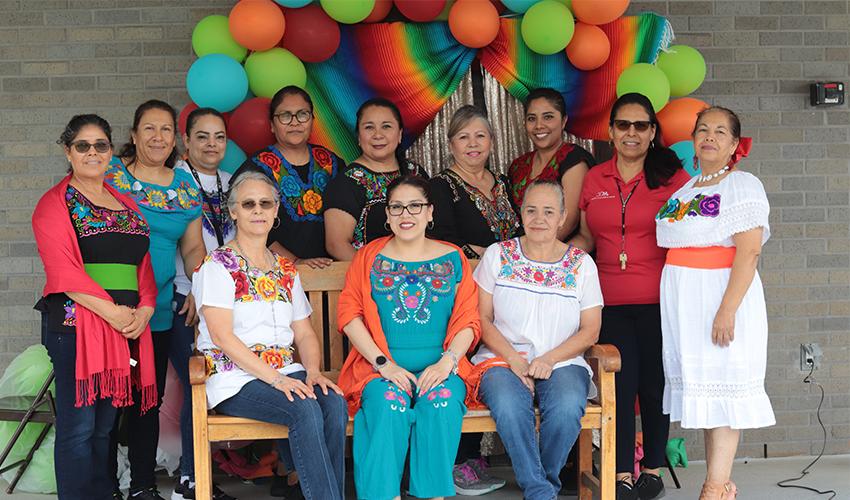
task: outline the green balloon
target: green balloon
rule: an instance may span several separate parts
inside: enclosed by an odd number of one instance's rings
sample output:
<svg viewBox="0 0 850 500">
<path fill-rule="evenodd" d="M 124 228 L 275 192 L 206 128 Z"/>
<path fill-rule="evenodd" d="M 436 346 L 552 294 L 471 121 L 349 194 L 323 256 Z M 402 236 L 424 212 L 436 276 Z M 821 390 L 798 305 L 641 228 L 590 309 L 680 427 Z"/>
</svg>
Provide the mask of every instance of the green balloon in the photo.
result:
<svg viewBox="0 0 850 500">
<path fill-rule="evenodd" d="M 321 6 L 328 15 L 335 20 L 341 23 L 348 24 L 353 24 L 358 23 L 370 15 L 375 5 L 375 0 L 320 0 Z"/>
<path fill-rule="evenodd" d="M 637 63 L 624 70 L 618 79 L 616 86 L 616 93 L 618 97 L 628 93 L 638 93 L 647 97 L 652 104 L 655 112 L 659 112 L 667 103 L 670 97 L 670 85 L 665 73 L 655 66 L 647 63 Z"/>
<path fill-rule="evenodd" d="M 280 89 L 289 85 L 294 85 L 302 88 L 306 88 L 306 71 L 302 62 L 288 50 L 276 47 L 266 51 L 252 53 L 247 59 L 244 66 L 248 77 L 250 91 L 256 96 L 271 98 Z"/>
<path fill-rule="evenodd" d="M 570 11 L 561 1 L 553 0 L 542 0 L 529 8 L 524 15 L 521 22 L 521 31 L 522 37 L 528 47 L 534 52 L 545 55 L 553 54 L 564 50 L 572 38 L 575 26 L 573 17 Z"/>
<path fill-rule="evenodd" d="M 248 50 L 237 43 L 233 38 L 229 30 L 228 19 L 226 16 L 218 15 L 211 15 L 202 19 L 195 27 L 192 34 L 192 46 L 194 51 L 198 57 L 210 54 L 223 54 L 228 56 L 241 63 L 247 54 Z"/>
<path fill-rule="evenodd" d="M 706 64 L 702 55 L 694 48 L 684 45 L 673 45 L 659 55 L 656 65 L 666 74 L 670 84 L 671 96 L 678 97 L 689 95 L 701 85 L 706 75 Z"/>
</svg>

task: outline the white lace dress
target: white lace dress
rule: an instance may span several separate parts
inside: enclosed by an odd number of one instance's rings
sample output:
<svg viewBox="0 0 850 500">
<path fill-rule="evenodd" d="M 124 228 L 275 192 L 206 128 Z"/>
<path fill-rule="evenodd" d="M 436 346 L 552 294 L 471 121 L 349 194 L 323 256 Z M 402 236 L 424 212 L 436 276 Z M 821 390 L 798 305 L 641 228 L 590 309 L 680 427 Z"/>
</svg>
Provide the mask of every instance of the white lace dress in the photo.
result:
<svg viewBox="0 0 850 500">
<path fill-rule="evenodd" d="M 664 412 L 670 414 L 671 421 L 680 421 L 683 428 L 713 428 L 727 426 L 736 429 L 767 427 L 776 423 L 770 401 L 764 389 L 767 349 L 768 326 L 763 287 L 757 272 L 736 313 L 734 340 L 728 347 L 718 347 L 711 342 L 712 324 L 729 281 L 731 268 L 701 269 L 665 264 L 661 281 L 661 309 L 663 340 L 663 359 L 666 382 L 663 402 Z M 658 245 L 667 248 L 708 247 L 715 246 L 734 247 L 732 235 L 759 227 L 763 228 L 762 245 L 769 237 L 769 204 L 762 184 L 754 175 L 734 170 L 716 185 L 694 188 L 695 178 L 676 191 L 656 216 Z"/>
</svg>

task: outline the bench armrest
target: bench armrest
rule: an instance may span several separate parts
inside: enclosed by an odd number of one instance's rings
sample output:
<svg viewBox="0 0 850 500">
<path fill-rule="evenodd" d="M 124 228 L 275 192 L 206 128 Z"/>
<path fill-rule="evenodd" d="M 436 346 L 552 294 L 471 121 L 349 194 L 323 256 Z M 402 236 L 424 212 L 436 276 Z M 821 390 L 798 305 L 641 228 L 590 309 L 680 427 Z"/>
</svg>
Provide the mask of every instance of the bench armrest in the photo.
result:
<svg viewBox="0 0 850 500">
<path fill-rule="evenodd" d="M 596 359 L 601 370 L 614 373 L 619 372 L 621 368 L 621 360 L 619 352 L 613 345 L 605 344 L 596 344 L 589 348 L 585 353 L 585 357 L 588 359 Z"/>
<path fill-rule="evenodd" d="M 191 385 L 203 385 L 208 377 L 206 368 L 206 361 L 205 357 L 199 354 L 195 354 L 189 358 L 189 377 Z"/>
</svg>

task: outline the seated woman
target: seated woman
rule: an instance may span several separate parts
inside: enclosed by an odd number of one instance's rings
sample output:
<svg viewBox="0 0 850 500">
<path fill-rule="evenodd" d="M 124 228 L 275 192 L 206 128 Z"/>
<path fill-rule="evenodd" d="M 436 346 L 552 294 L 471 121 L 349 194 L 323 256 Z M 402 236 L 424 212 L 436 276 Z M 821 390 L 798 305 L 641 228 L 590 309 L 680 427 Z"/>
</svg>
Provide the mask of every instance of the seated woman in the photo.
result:
<svg viewBox="0 0 850 500">
<path fill-rule="evenodd" d="M 322 349 L 308 319 L 312 311 L 292 261 L 270 253 L 265 242 L 278 209 L 278 189 L 267 176 L 258 172 L 246 172 L 233 179 L 227 207 L 236 227 L 236 237 L 207 256 L 195 275 L 192 287 L 200 317 L 197 348 L 205 355 L 211 374 L 206 383 L 208 405 L 220 413 L 290 426 L 289 443 L 304 497 L 322 499 L 344 499 L 344 444 L 347 419 L 341 390 L 319 372 Z M 295 347 L 299 350 L 302 364 L 293 361 Z"/>
<path fill-rule="evenodd" d="M 329 183 L 326 194 L 325 239 L 328 253 L 336 260 L 350 261 L 358 249 L 374 239 L 391 234 L 385 213 L 387 185 L 393 180 L 408 173 L 427 177 L 426 172 L 418 165 L 406 159 L 398 148 L 402 142 L 403 124 L 400 112 L 395 104 L 385 98 L 374 98 L 362 103 L 356 114 L 356 132 L 362 153 L 348 168 Z"/>
<path fill-rule="evenodd" d="M 354 419 L 353 459 L 357 497 L 361 499 L 398 499 L 405 460 L 410 446 L 410 494 L 421 499 L 455 495 L 452 471 L 466 408 L 464 401 L 467 392 L 464 380 L 472 368 L 465 355 L 477 341 L 479 330 L 476 289 L 468 262 L 458 247 L 426 238 L 425 229 L 432 216 L 428 182 L 419 176 L 404 176 L 393 181 L 387 188 L 388 203 L 386 213 L 393 236 L 377 239 L 357 252 L 346 276 L 345 286 L 339 298 L 338 323 L 353 347 L 338 377 Z"/>
<path fill-rule="evenodd" d="M 491 128 L 486 116 L 480 108 L 470 105 L 459 108 L 453 115 L 449 124 L 448 135 L 453 163 L 449 168 L 434 176 L 431 183 L 434 200 L 434 228 L 429 234 L 435 238 L 446 240 L 461 247 L 468 258 L 480 258 L 485 248 L 493 243 L 509 239 L 517 235 L 520 229 L 519 217 L 510 197 L 510 183 L 505 175 L 496 175 L 486 165 L 492 149 L 492 137 Z"/>
<path fill-rule="evenodd" d="M 489 246 L 475 272 L 475 279 L 478 284 L 483 343 L 473 360 L 480 399 L 490 408 L 500 436 L 511 459 L 517 481 L 526 499 L 556 499 L 561 486 L 559 474 L 580 431 L 580 422 L 585 410 L 587 398 L 595 396 L 591 369 L 582 356 L 585 351 L 597 341 L 601 322 L 602 297 L 595 264 L 586 252 L 557 240 L 557 231 L 567 217 L 560 184 L 553 181 L 533 181 L 526 191 L 521 211 L 525 236 Z M 539 442 L 535 433 L 534 403 L 539 406 L 541 419 Z"/>
</svg>

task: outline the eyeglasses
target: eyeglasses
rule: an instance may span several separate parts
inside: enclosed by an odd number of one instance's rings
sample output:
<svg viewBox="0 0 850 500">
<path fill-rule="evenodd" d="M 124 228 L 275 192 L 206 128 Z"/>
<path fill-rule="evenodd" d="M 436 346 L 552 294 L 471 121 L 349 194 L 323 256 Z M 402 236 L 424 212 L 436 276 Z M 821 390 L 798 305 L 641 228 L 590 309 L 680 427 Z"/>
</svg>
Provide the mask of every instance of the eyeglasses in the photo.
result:
<svg viewBox="0 0 850 500">
<path fill-rule="evenodd" d="M 258 204 L 262 210 L 267 210 L 272 209 L 275 205 L 275 201 L 267 199 L 262 200 L 246 200 L 239 203 L 241 207 L 246 210 L 253 210 Z"/>
<path fill-rule="evenodd" d="M 88 142 L 83 140 L 75 141 L 70 144 L 74 149 L 77 153 L 83 154 L 87 153 L 93 146 L 97 153 L 106 153 L 110 151 L 112 147 L 112 143 L 105 141 L 97 141 L 93 143 Z"/>
<path fill-rule="evenodd" d="M 299 123 L 306 123 L 311 119 L 313 115 L 311 111 L 305 110 L 300 110 L 295 113 L 286 111 L 273 115 L 280 125 L 291 125 L 294 118 Z"/>
<path fill-rule="evenodd" d="M 401 216 L 406 209 L 410 215 L 418 215 L 422 213 L 424 207 L 430 206 L 430 203 L 413 202 L 407 205 L 397 204 L 391 204 L 387 206 L 388 213 L 393 216 Z"/>
<path fill-rule="evenodd" d="M 616 129 L 623 132 L 628 131 L 633 125 L 637 132 L 644 132 L 650 128 L 654 124 L 649 121 L 640 121 L 618 120 L 614 120 L 613 124 Z"/>
</svg>

